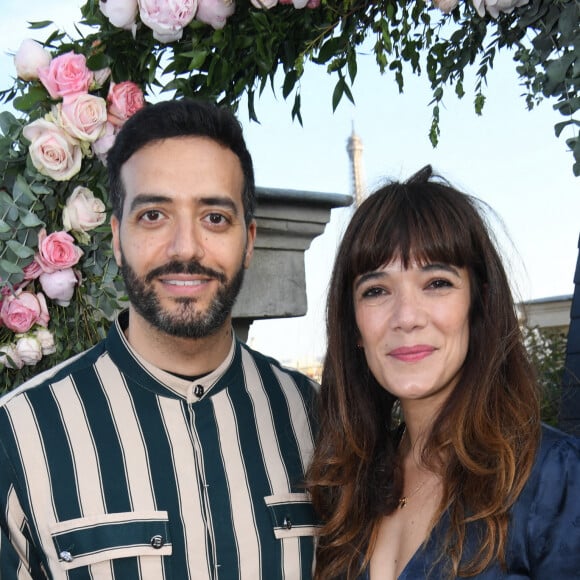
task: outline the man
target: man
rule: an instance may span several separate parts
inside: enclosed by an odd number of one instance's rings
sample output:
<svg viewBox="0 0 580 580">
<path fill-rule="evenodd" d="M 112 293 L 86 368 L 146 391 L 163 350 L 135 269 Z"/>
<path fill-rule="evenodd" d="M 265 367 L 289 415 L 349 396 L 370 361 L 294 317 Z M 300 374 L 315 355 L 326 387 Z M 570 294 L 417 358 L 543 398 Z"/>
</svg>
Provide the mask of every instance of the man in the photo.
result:
<svg viewBox="0 0 580 580">
<path fill-rule="evenodd" d="M 314 516 L 301 482 L 313 445 L 312 403 L 315 391 L 307 378 L 250 349 L 232 336 L 231 310 L 252 256 L 256 232 L 253 166 L 238 122 L 227 110 L 185 99 L 148 106 L 125 124 L 108 156 L 114 254 L 126 284 L 130 307 L 117 318 L 106 339 L 95 347 L 32 380 L 5 396 L 0 403 L 0 571 L 1 580 L 40 578 L 247 580 L 304 579 L 312 575 Z"/>
</svg>

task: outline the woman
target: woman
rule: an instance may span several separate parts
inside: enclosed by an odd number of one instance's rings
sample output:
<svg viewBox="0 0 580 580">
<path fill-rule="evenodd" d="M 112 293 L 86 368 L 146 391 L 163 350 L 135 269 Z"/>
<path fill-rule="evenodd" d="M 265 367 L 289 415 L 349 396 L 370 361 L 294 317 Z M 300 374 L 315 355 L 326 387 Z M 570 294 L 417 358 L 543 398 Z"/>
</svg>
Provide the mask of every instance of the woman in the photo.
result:
<svg viewBox="0 0 580 580">
<path fill-rule="evenodd" d="M 580 577 L 580 441 L 540 424 L 538 387 L 524 347 L 506 274 L 477 201 L 433 177 L 428 166 L 406 182 L 389 184 L 369 197 L 355 213 L 340 246 L 332 277 L 327 310 L 328 351 L 323 370 L 320 405 L 321 431 L 309 473 L 309 489 L 324 524 L 320 534 L 315 577 L 320 580 L 335 578 L 382 580 L 462 577 L 557 580 Z"/>
</svg>

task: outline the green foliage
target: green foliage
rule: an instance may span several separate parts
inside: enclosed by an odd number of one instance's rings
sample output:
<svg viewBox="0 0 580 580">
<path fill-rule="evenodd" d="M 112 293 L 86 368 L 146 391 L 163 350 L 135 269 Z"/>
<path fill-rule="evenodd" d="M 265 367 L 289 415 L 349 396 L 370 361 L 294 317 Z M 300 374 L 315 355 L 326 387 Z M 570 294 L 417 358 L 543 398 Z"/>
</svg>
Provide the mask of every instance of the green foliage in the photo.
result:
<svg viewBox="0 0 580 580">
<path fill-rule="evenodd" d="M 558 421 L 562 380 L 564 370 L 566 349 L 566 334 L 561 331 L 533 327 L 535 328 L 524 328 L 525 343 L 531 360 L 536 370 L 541 389 L 541 415 L 543 421 L 553 426 L 558 426 Z"/>
</svg>

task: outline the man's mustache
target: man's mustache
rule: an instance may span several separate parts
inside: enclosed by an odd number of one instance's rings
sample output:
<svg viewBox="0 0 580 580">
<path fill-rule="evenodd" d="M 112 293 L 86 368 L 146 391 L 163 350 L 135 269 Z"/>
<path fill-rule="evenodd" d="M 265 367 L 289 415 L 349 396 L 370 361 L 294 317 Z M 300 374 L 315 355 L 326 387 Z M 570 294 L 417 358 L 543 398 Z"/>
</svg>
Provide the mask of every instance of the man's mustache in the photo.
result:
<svg viewBox="0 0 580 580">
<path fill-rule="evenodd" d="M 146 276 L 145 281 L 149 283 L 161 276 L 176 274 L 182 274 L 191 275 L 195 274 L 204 275 L 218 280 L 224 285 L 227 281 L 226 276 L 222 273 L 204 266 L 194 259 L 193 261 L 185 262 L 173 261 L 152 270 Z"/>
</svg>

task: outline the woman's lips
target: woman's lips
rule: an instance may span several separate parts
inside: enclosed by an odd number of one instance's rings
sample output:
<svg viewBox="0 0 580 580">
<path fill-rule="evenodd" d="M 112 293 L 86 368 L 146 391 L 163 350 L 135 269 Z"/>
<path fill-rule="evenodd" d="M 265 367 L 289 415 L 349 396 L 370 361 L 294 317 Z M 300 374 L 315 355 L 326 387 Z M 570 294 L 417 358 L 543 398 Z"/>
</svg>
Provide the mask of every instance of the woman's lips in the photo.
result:
<svg viewBox="0 0 580 580">
<path fill-rule="evenodd" d="M 434 347 L 427 345 L 416 345 L 412 346 L 399 347 L 390 351 L 389 356 L 404 362 L 415 362 L 424 359 L 435 351 Z"/>
</svg>

